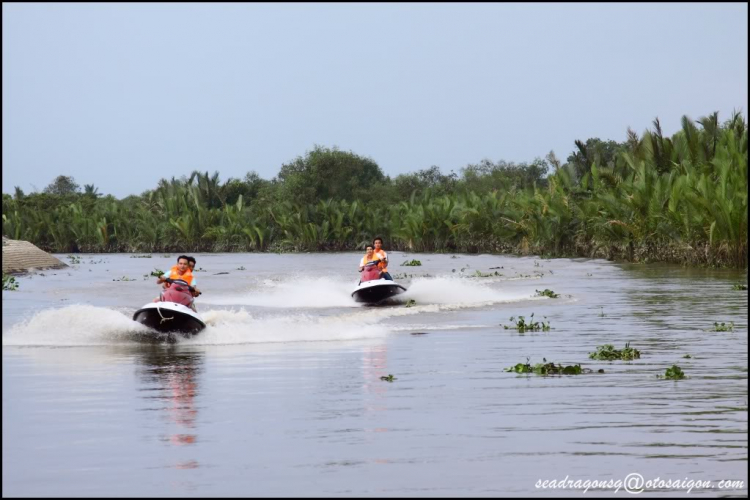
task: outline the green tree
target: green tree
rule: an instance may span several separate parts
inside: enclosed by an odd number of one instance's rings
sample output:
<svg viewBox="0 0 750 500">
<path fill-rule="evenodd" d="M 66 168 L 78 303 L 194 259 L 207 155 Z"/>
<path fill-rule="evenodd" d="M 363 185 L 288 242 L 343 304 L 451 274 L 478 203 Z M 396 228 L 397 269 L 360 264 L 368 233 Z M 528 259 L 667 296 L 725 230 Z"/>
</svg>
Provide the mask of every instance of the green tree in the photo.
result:
<svg viewBox="0 0 750 500">
<path fill-rule="evenodd" d="M 73 177 L 60 175 L 44 189 L 44 193 L 60 195 L 72 194 L 80 192 L 80 186 L 75 182 Z"/>
<path fill-rule="evenodd" d="M 386 182 L 386 177 L 380 168 L 373 160 L 348 152 L 341 151 L 335 147 L 332 149 L 316 145 L 313 150 L 289 163 L 282 165 L 278 177 L 283 199 L 297 203 L 315 203 L 320 200 L 335 199 L 350 201 L 357 199 L 368 201 L 372 198 L 367 189 L 379 183 Z"/>
</svg>

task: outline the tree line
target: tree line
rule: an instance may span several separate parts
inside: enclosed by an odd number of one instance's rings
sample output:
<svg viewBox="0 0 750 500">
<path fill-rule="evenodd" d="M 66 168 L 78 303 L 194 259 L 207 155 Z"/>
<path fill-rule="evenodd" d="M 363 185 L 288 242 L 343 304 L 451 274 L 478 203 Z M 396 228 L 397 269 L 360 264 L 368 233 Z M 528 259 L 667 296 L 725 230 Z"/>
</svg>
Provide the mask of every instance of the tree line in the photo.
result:
<svg viewBox="0 0 750 500">
<path fill-rule="evenodd" d="M 350 152 L 319 146 L 281 167 L 278 175 L 269 181 L 250 171 L 244 178 L 220 181 L 219 174 L 194 171 L 187 177 L 160 180 L 155 189 L 121 199 L 99 193 L 95 185 L 78 186 L 72 177 L 59 176 L 41 193 L 26 194 L 17 187 L 14 195 L 3 194 L 3 236 L 26 240 L 50 252 L 295 251 L 358 250 L 376 234 L 385 237 L 389 249 L 434 252 L 488 252 L 617 258 L 632 261 L 678 262 L 695 265 L 747 267 L 747 124 L 740 112 L 721 123 L 717 112 L 695 121 L 683 116 L 680 130 L 670 137 L 663 135 L 659 119 L 641 136 L 629 129 L 623 143 L 594 138 L 575 142 L 575 149 L 563 163 L 552 152 L 527 164 L 485 160 L 445 175 L 437 166 L 392 178 L 384 174 L 375 161 Z"/>
</svg>

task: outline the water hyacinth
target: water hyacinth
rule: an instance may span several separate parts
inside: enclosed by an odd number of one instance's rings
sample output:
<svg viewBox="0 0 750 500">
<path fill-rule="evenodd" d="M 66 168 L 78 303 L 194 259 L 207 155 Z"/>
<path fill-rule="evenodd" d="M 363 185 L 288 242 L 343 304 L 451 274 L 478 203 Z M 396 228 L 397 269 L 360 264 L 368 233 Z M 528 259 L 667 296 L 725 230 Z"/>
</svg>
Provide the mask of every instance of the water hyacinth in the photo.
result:
<svg viewBox="0 0 750 500">
<path fill-rule="evenodd" d="M 640 358 L 640 351 L 630 347 L 629 343 L 626 343 L 624 349 L 620 350 L 616 350 L 612 344 L 607 344 L 597 347 L 597 351 L 588 355 L 590 359 L 611 361 L 614 360 L 621 360 L 628 361 Z"/>
<path fill-rule="evenodd" d="M 513 372 L 521 374 L 527 374 L 532 373 L 543 376 L 552 375 L 576 375 L 584 373 L 592 373 L 592 369 L 587 369 L 581 368 L 580 364 L 566 366 L 552 362 L 547 362 L 546 358 L 543 358 L 543 363 L 539 363 L 532 366 L 527 358 L 527 363 L 519 363 L 514 366 L 506 368 L 504 372 Z M 604 373 L 604 370 L 599 370 L 598 373 Z"/>
<path fill-rule="evenodd" d="M 3 285 L 3 291 L 17 291 L 19 284 L 13 276 L 3 273 L 2 277 Z"/>
<path fill-rule="evenodd" d="M 504 325 L 504 329 L 516 329 L 518 332 L 523 333 L 527 331 L 533 332 L 540 331 L 551 331 L 550 322 L 543 322 L 533 321 L 534 313 L 532 313 L 529 322 L 526 321 L 524 316 L 519 316 L 517 322 L 514 315 L 510 319 L 511 323 L 515 321 L 515 325 L 510 326 Z M 544 316 L 545 320 L 546 316 Z"/>
<path fill-rule="evenodd" d="M 403 266 L 422 266 L 421 261 L 414 259 L 410 261 L 406 261 L 401 264 Z"/>
<path fill-rule="evenodd" d="M 685 379 L 686 377 L 684 373 L 680 367 L 676 365 L 671 366 L 673 367 L 667 368 L 664 375 L 657 375 L 657 378 L 669 379 L 676 380 Z"/>
</svg>

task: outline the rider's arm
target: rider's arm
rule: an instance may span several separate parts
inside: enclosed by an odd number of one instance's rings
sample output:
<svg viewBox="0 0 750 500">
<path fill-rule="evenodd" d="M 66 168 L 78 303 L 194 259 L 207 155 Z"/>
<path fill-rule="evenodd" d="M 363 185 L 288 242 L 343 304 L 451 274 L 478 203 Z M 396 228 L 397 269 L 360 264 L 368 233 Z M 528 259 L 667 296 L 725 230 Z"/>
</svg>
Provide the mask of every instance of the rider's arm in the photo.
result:
<svg viewBox="0 0 750 500">
<path fill-rule="evenodd" d="M 193 296 L 196 297 L 201 294 L 201 293 L 198 287 L 197 286 L 197 280 L 194 276 L 193 278 L 192 283 L 193 290 L 194 288 Z"/>
</svg>

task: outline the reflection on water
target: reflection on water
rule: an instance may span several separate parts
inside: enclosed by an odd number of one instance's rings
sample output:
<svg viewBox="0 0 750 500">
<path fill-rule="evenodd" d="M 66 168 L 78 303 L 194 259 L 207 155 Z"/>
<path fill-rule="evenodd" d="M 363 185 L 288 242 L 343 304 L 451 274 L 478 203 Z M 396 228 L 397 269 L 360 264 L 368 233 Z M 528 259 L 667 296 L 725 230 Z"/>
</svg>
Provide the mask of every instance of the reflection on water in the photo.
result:
<svg viewBox="0 0 750 500">
<path fill-rule="evenodd" d="M 145 400 L 148 404 L 145 410 L 153 411 L 172 428 L 170 433 L 162 436 L 162 441 L 175 446 L 185 446 L 194 445 L 197 440 L 197 428 L 196 421 L 198 414 L 196 399 L 198 395 L 198 380 L 202 371 L 203 353 L 186 351 L 174 346 L 149 346 L 139 349 L 136 359 L 138 374 L 142 384 L 138 389 L 139 397 Z M 175 467 L 179 469 L 195 469 L 199 467 L 198 460 L 188 460 L 177 463 Z"/>
</svg>

